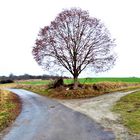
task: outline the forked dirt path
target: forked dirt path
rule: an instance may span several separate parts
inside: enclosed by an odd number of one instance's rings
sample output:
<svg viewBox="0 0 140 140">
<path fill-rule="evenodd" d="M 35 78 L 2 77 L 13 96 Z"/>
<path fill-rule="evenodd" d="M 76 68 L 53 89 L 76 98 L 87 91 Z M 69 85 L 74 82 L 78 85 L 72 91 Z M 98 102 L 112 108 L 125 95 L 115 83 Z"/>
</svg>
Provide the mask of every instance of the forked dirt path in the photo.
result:
<svg viewBox="0 0 140 140">
<path fill-rule="evenodd" d="M 3 140 L 115 140 L 115 137 L 111 130 L 106 130 L 92 119 L 81 113 L 68 108 L 58 102 L 36 94 L 25 90 L 17 89 L 12 89 L 10 90 L 18 95 L 19 95 L 22 101 L 22 111 L 16 120 L 13 124 L 8 130 L 8 134 L 3 137 L 0 138 Z"/>
<path fill-rule="evenodd" d="M 115 134 L 116 136 L 116 140 L 140 140 L 140 136 L 132 136 L 128 131 L 120 122 L 120 118 L 119 114 L 113 113 L 111 110 L 112 106 L 122 97 L 126 95 L 132 93 L 133 95 L 133 92 L 139 90 L 134 90 L 134 91 L 124 92 L 114 92 L 116 93 L 107 94 L 93 98 L 87 99 L 82 99 L 64 100 L 59 100 L 59 102 L 72 109 L 76 111 L 78 111 L 85 114 L 94 120 L 99 123 L 103 126 L 108 130 L 112 130 Z"/>
</svg>

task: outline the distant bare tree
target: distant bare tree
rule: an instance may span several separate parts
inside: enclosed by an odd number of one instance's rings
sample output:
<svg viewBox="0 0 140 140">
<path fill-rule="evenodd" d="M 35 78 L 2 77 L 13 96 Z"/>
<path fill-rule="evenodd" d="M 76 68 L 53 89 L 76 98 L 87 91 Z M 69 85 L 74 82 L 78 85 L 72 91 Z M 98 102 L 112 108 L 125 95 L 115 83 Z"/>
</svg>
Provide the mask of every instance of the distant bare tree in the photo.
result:
<svg viewBox="0 0 140 140">
<path fill-rule="evenodd" d="M 80 73 L 87 68 L 92 68 L 92 70 L 96 72 L 100 72 L 108 70 L 113 66 L 116 59 L 115 55 L 112 49 L 115 46 L 114 39 L 112 39 L 109 32 L 106 28 L 103 23 L 101 23 L 99 19 L 94 18 L 90 17 L 88 11 L 84 11 L 80 9 L 72 8 L 73 9 L 63 11 L 56 17 L 54 21 L 51 22 L 50 26 L 46 26 L 42 29 L 40 31 L 34 47 L 32 52 L 37 63 L 47 69 L 53 68 L 57 66 L 64 68 L 70 72 L 73 76 L 74 80 L 74 87 L 77 88 L 77 80 Z"/>
</svg>

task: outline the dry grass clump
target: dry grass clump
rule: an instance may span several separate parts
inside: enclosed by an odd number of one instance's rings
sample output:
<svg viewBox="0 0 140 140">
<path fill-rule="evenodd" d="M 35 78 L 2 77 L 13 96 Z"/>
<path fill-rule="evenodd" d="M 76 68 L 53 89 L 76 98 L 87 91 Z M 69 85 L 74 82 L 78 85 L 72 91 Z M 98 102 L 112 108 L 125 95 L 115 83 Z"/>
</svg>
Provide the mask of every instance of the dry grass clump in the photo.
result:
<svg viewBox="0 0 140 140">
<path fill-rule="evenodd" d="M 73 84 L 65 85 L 55 88 L 50 87 L 47 85 L 19 85 L 18 88 L 21 88 L 29 90 L 39 94 L 47 96 L 53 98 L 65 99 L 80 98 L 85 98 L 97 96 L 107 93 L 109 93 L 115 91 L 130 89 L 136 88 L 140 88 L 140 84 L 136 83 L 132 83 L 116 82 L 100 82 L 102 83 L 86 84 L 79 84 L 78 88 L 77 89 L 73 89 Z"/>
<path fill-rule="evenodd" d="M 104 92 L 109 91 L 113 89 L 120 89 L 125 88 L 129 86 L 132 86 L 128 83 L 116 82 L 103 82 L 101 83 L 97 83 L 93 84 L 93 89 L 99 91 L 103 91 Z"/>
<path fill-rule="evenodd" d="M 18 96 L 8 91 L 0 90 L 0 131 L 1 131 L 5 128 L 10 125 L 13 120 L 15 120 L 15 119 L 20 112 L 21 108 L 21 104 L 20 100 Z"/>
<path fill-rule="evenodd" d="M 130 90 L 134 88 L 140 88 L 140 84 L 138 84 L 132 83 L 134 84 L 126 83 L 110 82 L 101 82 L 103 83 L 87 84 L 79 84 L 79 88 L 75 90 L 75 89 L 72 88 L 73 85 L 72 84 L 70 85 L 66 85 L 62 87 L 62 86 L 58 88 L 52 89 L 50 89 L 48 90 L 46 95 L 52 98 L 66 99 L 79 98 L 85 98 L 97 96 L 107 93 L 109 93 L 115 91 L 130 89 Z"/>
<path fill-rule="evenodd" d="M 42 89 L 46 89 L 48 87 L 45 85 L 29 85 L 19 84 L 15 87 L 17 88 L 26 89 L 26 88 L 31 90 Z"/>
<path fill-rule="evenodd" d="M 88 89 L 83 89 L 69 90 L 68 91 L 64 89 L 58 90 L 60 91 L 52 89 L 53 90 L 49 91 L 47 95 L 52 98 L 65 99 L 72 99 L 81 98 L 85 98 L 97 96 L 98 92 L 97 94 L 95 91 Z"/>
<path fill-rule="evenodd" d="M 46 94 L 48 90 L 48 85 L 29 85 L 23 84 L 19 84 L 15 86 L 15 88 L 22 89 L 29 90 L 33 92 L 42 94 Z"/>
</svg>

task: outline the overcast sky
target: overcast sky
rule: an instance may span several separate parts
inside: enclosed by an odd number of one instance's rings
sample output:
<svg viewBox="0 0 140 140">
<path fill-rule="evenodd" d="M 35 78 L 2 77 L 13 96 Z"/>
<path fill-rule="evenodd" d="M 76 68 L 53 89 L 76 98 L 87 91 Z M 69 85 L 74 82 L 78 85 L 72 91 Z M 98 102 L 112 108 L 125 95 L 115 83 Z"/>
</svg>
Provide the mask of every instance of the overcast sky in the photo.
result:
<svg viewBox="0 0 140 140">
<path fill-rule="evenodd" d="M 114 68 L 107 72 L 99 74 L 85 72 L 80 76 L 111 76 L 116 77 L 129 76 L 129 77 L 133 76 L 140 77 L 140 0 L 0 0 L 0 75 L 8 75 L 12 73 L 16 75 L 28 73 L 33 75 L 42 74 L 47 74 L 48 72 L 42 70 L 40 66 L 34 61 L 31 51 L 38 34 L 39 30 L 50 23 L 57 15 L 62 9 L 74 7 L 79 7 L 85 10 L 89 10 L 90 16 L 98 18 L 104 23 L 109 30 L 112 35 L 116 40 L 117 45 L 115 50 L 118 55 L 118 59 L 116 64 Z"/>
</svg>

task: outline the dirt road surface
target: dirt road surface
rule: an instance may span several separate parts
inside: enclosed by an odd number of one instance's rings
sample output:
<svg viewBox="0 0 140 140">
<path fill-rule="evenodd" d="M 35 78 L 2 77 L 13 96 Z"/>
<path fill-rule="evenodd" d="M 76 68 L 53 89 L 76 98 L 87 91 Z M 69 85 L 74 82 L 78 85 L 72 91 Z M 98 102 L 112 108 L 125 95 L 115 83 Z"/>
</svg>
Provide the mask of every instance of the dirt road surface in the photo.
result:
<svg viewBox="0 0 140 140">
<path fill-rule="evenodd" d="M 56 101 L 46 98 L 25 90 L 19 89 L 11 89 L 9 90 L 13 92 L 20 96 L 20 97 L 22 101 L 22 111 L 13 124 L 7 131 L 8 131 L 7 135 L 6 135 L 0 139 L 5 140 L 114 140 L 115 138 L 114 134 L 109 130 L 105 129 L 100 125 L 97 123 L 92 119 L 81 113 L 68 108 L 61 104 Z"/>
<path fill-rule="evenodd" d="M 131 135 L 127 129 L 120 123 L 120 115 L 112 112 L 111 110 L 113 105 L 122 97 L 128 94 L 130 94 L 134 92 L 139 90 L 133 90 L 135 91 L 123 92 L 119 92 L 108 94 L 107 94 L 93 98 L 87 99 L 83 99 L 65 100 L 59 100 L 59 102 L 72 109 L 76 111 L 78 111 L 85 114 L 94 120 L 99 123 L 103 126 L 108 130 L 112 130 L 115 134 L 116 136 L 116 140 L 140 140 L 140 136 L 138 135 Z"/>
</svg>

